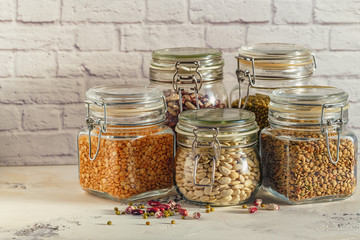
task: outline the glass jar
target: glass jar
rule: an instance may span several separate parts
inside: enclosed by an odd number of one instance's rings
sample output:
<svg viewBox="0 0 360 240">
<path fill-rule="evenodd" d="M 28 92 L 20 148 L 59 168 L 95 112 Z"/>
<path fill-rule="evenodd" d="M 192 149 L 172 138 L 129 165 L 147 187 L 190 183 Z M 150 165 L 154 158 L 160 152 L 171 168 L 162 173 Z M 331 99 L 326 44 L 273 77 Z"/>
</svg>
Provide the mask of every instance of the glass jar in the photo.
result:
<svg viewBox="0 0 360 240">
<path fill-rule="evenodd" d="M 210 204 L 214 206 L 223 206 L 240 204 L 250 199 L 258 189 L 260 182 L 260 164 L 258 158 L 258 134 L 259 128 L 255 121 L 255 115 L 248 111 L 240 109 L 227 109 L 203 109 L 186 111 L 179 114 L 179 121 L 176 127 L 178 148 L 175 160 L 175 181 L 178 192 L 183 198 L 192 203 L 199 204 Z"/>
<path fill-rule="evenodd" d="M 153 51 L 152 56 L 152 60 L 150 68 L 150 86 L 154 86 L 162 90 L 167 102 L 168 110 L 166 114 L 166 119 L 165 124 L 175 129 L 178 119 L 177 117 L 180 112 L 191 109 L 208 108 L 224 108 L 228 106 L 227 92 L 223 83 L 223 68 L 224 62 L 222 58 L 222 53 L 220 50 L 208 48 L 197 48 L 189 47 L 187 48 L 170 48 Z"/>
<path fill-rule="evenodd" d="M 251 111 L 255 113 L 257 123 L 261 129 L 268 126 L 268 107 L 270 100 L 269 96 L 272 91 L 277 88 L 310 85 L 310 79 L 316 66 L 315 57 L 311 50 L 303 46 L 293 44 L 281 43 L 261 43 L 242 47 L 238 50 L 237 62 L 238 66 L 236 72 L 238 83 L 232 90 L 230 94 L 231 106 L 235 108 L 243 108 Z M 241 99 L 241 104 L 239 105 L 239 99 Z"/>
<path fill-rule="evenodd" d="M 87 116 L 86 120 L 88 128 L 79 131 L 78 138 L 79 178 L 81 187 L 86 191 L 102 197 L 118 200 L 133 200 L 165 194 L 169 192 L 173 186 L 174 133 L 172 129 L 164 125 L 166 107 L 164 98 L 160 90 L 151 87 L 118 85 L 92 87 L 86 94 Z"/>
<path fill-rule="evenodd" d="M 356 188 L 357 138 L 351 131 L 346 128 L 348 121 L 348 94 L 339 89 L 331 87 L 310 86 L 278 89 L 270 95 L 269 118 L 270 126 L 261 131 L 261 153 L 263 180 L 263 187 L 275 195 L 285 200 L 291 204 L 295 204 L 346 199 L 353 194 Z"/>
</svg>

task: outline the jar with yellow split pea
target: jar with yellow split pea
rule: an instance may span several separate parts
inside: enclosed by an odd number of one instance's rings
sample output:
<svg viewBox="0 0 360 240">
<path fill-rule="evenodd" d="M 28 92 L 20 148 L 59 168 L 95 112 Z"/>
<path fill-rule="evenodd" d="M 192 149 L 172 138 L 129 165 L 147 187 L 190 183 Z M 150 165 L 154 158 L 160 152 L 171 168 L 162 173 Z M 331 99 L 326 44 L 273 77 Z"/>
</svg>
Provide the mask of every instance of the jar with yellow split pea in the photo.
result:
<svg viewBox="0 0 360 240">
<path fill-rule="evenodd" d="M 358 140 L 354 133 L 347 128 L 349 119 L 348 114 L 349 109 L 348 94 L 342 90 L 334 87 L 308 86 L 280 89 L 274 90 L 270 96 L 269 113 L 269 120 L 270 126 L 262 130 L 260 137 L 262 171 L 263 175 L 262 186 L 273 195 L 291 204 L 312 203 L 316 202 L 340 200 L 350 197 L 355 191 L 357 183 L 357 174 Z"/>
<path fill-rule="evenodd" d="M 96 86 L 86 92 L 87 122 L 87 129 L 80 130 L 78 138 L 79 178 L 81 187 L 87 192 L 110 199 L 128 201 L 167 194 L 173 187 L 174 131 L 169 127 L 164 125 L 166 109 L 166 103 L 161 91 L 156 88 L 142 86 L 122 85 L 109 85 L 107 86 Z"/>
<path fill-rule="evenodd" d="M 236 72 L 238 83 L 231 91 L 230 96 L 231 106 L 234 108 L 242 108 L 251 111 L 255 113 L 257 123 L 261 129 L 268 126 L 268 107 L 270 100 L 269 95 L 273 90 L 278 88 L 300 86 L 311 85 L 311 77 L 316 67 L 315 55 L 307 47 L 294 44 L 282 43 L 261 43 L 257 44 L 244 46 L 239 49 L 236 57 L 238 66 Z"/>
</svg>

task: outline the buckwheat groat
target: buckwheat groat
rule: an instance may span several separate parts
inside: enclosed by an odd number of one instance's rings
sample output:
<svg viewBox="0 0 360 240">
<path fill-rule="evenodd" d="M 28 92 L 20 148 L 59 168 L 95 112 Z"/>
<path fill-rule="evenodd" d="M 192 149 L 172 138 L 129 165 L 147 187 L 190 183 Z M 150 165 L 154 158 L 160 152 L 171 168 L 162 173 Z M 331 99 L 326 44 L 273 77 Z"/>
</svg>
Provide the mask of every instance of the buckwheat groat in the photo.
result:
<svg viewBox="0 0 360 240">
<path fill-rule="evenodd" d="M 280 198 L 291 204 L 296 204 L 340 200 L 348 198 L 355 192 L 356 184 L 357 139 L 354 133 L 347 129 L 349 104 L 348 103 L 348 94 L 340 89 L 327 86 L 310 86 L 304 87 L 277 89 L 270 95 L 269 114 L 269 122 L 270 126 L 262 130 L 260 136 L 262 174 L 262 186 L 276 197 Z"/>
<path fill-rule="evenodd" d="M 264 172 L 265 184 L 292 201 L 299 202 L 314 198 L 327 196 L 342 197 L 350 196 L 354 193 L 356 185 L 355 164 L 355 158 L 354 153 L 355 147 L 353 142 L 349 139 L 341 139 L 339 150 L 340 150 L 338 163 L 334 164 L 330 162 L 326 144 L 326 140 L 324 136 L 320 134 L 296 134 L 293 132 L 279 130 L 272 133 L 274 134 L 291 136 L 293 139 L 276 138 L 266 134 L 262 134 L 262 161 Z M 330 139 L 330 146 L 332 157 L 336 158 L 336 151 L 337 139 Z"/>
</svg>

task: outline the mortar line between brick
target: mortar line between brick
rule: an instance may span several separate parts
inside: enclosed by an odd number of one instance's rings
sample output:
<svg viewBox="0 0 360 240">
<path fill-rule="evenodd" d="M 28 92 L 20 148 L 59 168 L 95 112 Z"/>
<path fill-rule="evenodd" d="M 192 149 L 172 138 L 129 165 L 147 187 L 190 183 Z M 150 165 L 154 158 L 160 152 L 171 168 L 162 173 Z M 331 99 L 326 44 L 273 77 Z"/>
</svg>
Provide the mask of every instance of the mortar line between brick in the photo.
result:
<svg viewBox="0 0 360 240">
<path fill-rule="evenodd" d="M 314 25 L 315 23 L 315 12 L 316 0 L 312 0 L 312 20 L 311 24 Z"/>
<path fill-rule="evenodd" d="M 18 0 L 14 0 L 14 6 L 12 6 L 16 9 L 14 9 L 13 18 L 13 25 L 16 25 L 18 13 Z"/>
<path fill-rule="evenodd" d="M 187 7 L 187 22 L 190 24 L 192 24 L 190 16 L 190 0 L 188 0 L 186 1 Z"/>
<path fill-rule="evenodd" d="M 270 21 L 271 25 L 274 25 L 275 20 L 274 22 L 275 16 L 275 0 L 271 0 L 271 23 Z"/>
<path fill-rule="evenodd" d="M 60 16 L 59 17 L 59 21 L 60 25 L 62 25 L 62 21 L 63 11 L 63 0 L 60 0 L 60 8 L 59 12 Z"/>
</svg>

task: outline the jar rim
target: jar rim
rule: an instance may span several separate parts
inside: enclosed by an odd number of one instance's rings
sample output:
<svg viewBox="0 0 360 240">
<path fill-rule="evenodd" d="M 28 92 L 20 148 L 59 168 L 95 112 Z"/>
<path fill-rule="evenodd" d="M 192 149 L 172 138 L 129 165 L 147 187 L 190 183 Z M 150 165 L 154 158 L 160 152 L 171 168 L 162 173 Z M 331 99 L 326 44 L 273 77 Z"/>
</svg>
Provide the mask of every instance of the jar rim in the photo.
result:
<svg viewBox="0 0 360 240">
<path fill-rule="evenodd" d="M 174 63 L 178 61 L 186 61 L 193 60 L 200 61 L 209 60 L 209 59 L 222 57 L 222 51 L 217 49 L 210 48 L 192 47 L 180 47 L 176 48 L 171 48 L 159 49 L 152 52 L 152 58 L 155 59 L 166 61 L 173 61 Z"/>
<path fill-rule="evenodd" d="M 156 50 L 152 52 L 152 59 L 149 70 L 150 81 L 156 81 L 170 83 L 174 82 L 175 75 L 179 76 L 183 79 L 194 77 L 199 81 L 208 82 L 213 81 L 222 80 L 223 76 L 223 71 L 224 61 L 222 57 L 222 51 L 217 49 L 210 48 L 188 47 L 183 47 L 179 48 L 169 48 Z M 186 81 L 182 81 L 185 85 Z M 187 81 L 188 82 L 192 83 L 192 81 Z"/>
<path fill-rule="evenodd" d="M 231 108 L 220 108 L 216 109 L 200 109 L 190 110 L 180 113 L 178 117 L 179 122 L 176 127 L 176 132 L 181 133 L 187 135 L 193 135 L 193 130 L 201 128 L 202 129 L 218 129 L 219 131 L 218 137 L 225 136 L 230 136 L 242 134 L 250 134 L 258 132 L 259 128 L 255 120 L 255 114 L 249 111 L 241 109 Z M 210 135 L 205 133 L 204 133 L 206 135 Z"/>
<path fill-rule="evenodd" d="M 246 45 L 238 49 L 239 54 L 247 57 L 251 57 L 258 60 L 280 60 L 293 59 L 291 60 L 300 59 L 308 59 L 312 53 L 310 49 L 304 46 L 296 44 L 288 43 L 254 43 L 256 44 Z"/>
<path fill-rule="evenodd" d="M 275 103 L 284 104 L 289 104 L 309 106 L 321 106 L 324 104 L 331 104 L 347 102 L 348 100 L 348 94 L 344 91 L 338 88 L 329 86 L 296 86 L 298 87 L 279 88 L 274 90 L 270 95 L 271 102 Z"/>
<path fill-rule="evenodd" d="M 137 85 L 102 85 L 98 86 L 95 86 L 89 89 L 86 93 L 86 100 L 95 103 L 101 104 L 105 103 L 108 105 L 117 105 L 137 103 L 149 103 L 161 100 L 162 94 L 160 90 L 156 88 L 147 86 Z"/>
<path fill-rule="evenodd" d="M 237 73 L 238 77 L 243 77 L 250 73 L 252 78 L 255 79 L 267 81 L 278 80 L 285 82 L 289 80 L 299 80 L 311 77 L 316 67 L 316 60 L 314 55 L 309 48 L 300 45 L 288 43 L 258 43 L 256 44 L 242 46 L 238 51 L 237 59 L 238 67 Z"/>
<path fill-rule="evenodd" d="M 158 88 L 139 85 L 102 85 L 100 86 L 95 86 L 89 89 L 86 93 L 86 98 L 85 102 L 88 109 L 87 113 L 89 118 L 96 122 L 103 121 L 108 125 L 131 126 L 157 124 L 165 121 L 166 103 L 162 93 Z"/>
<path fill-rule="evenodd" d="M 327 123 L 342 124 L 346 124 L 348 121 L 348 110 L 349 106 L 348 99 L 348 94 L 342 90 L 334 87 L 326 86 L 302 86 L 298 87 L 282 88 L 274 90 L 270 95 L 269 112 L 269 121 L 270 125 L 289 126 L 322 126 Z"/>
</svg>

